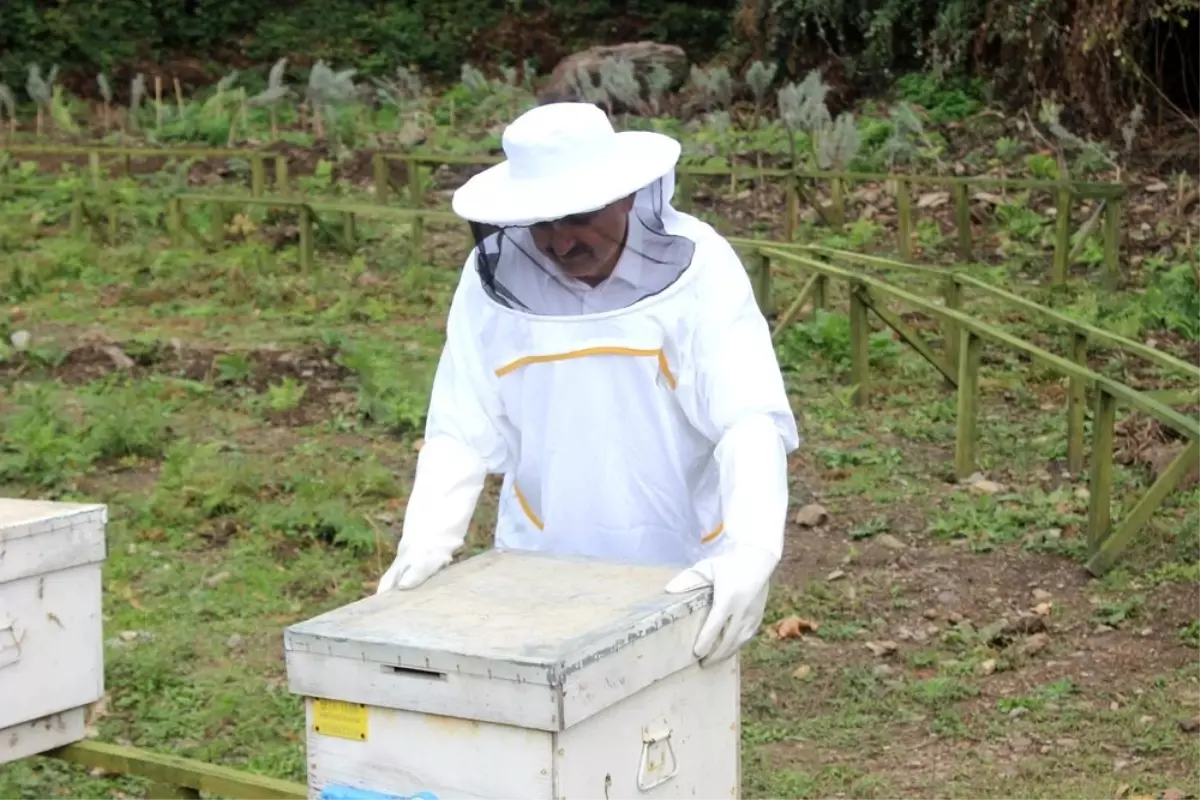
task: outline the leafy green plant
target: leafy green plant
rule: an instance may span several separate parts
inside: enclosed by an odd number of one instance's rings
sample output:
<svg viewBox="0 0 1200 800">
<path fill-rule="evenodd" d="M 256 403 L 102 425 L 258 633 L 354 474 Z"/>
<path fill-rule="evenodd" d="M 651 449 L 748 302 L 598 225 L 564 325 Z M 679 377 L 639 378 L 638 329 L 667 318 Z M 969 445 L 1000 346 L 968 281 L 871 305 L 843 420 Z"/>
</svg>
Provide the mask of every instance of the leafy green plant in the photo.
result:
<svg viewBox="0 0 1200 800">
<path fill-rule="evenodd" d="M 300 404 L 307 391 L 307 385 L 294 379 L 289 376 L 285 376 L 280 383 L 267 386 L 267 402 L 272 411 L 285 411 L 297 408 Z"/>
<path fill-rule="evenodd" d="M 1183 263 L 1175 266 L 1153 278 L 1139 301 L 1142 323 L 1148 327 L 1169 330 L 1193 341 L 1200 340 L 1200 272 L 1195 265 Z"/>
<path fill-rule="evenodd" d="M 817 309 L 812 319 L 790 327 L 784 333 L 780 341 L 781 361 L 786 364 L 803 359 L 809 354 L 819 355 L 837 371 L 843 372 L 849 369 L 851 358 L 851 341 L 850 324 L 848 316 Z M 869 361 L 874 365 L 881 366 L 894 361 L 900 353 L 900 347 L 889 331 L 875 331 L 870 334 L 868 348 Z"/>
</svg>

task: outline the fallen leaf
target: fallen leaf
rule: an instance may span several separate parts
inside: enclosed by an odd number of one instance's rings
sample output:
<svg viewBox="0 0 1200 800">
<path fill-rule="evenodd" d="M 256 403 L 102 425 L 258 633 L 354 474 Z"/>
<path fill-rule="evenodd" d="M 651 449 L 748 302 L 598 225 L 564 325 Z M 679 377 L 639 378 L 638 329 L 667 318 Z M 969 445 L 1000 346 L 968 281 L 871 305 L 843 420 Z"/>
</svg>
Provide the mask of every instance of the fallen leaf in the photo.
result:
<svg viewBox="0 0 1200 800">
<path fill-rule="evenodd" d="M 997 482 L 985 479 L 970 483 L 969 487 L 972 492 L 985 495 L 994 495 L 1004 490 L 1004 486 Z"/>
<path fill-rule="evenodd" d="M 1162 795 L 1161 800 L 1185 800 L 1186 795 L 1183 791 L 1177 788 L 1167 788 Z"/>
<path fill-rule="evenodd" d="M 907 548 L 907 545 L 893 535 L 884 533 L 876 537 L 875 541 L 886 548 L 893 550 L 903 550 Z"/>
<path fill-rule="evenodd" d="M 977 668 L 978 675 L 987 676 L 995 672 L 997 665 L 996 659 L 987 659 L 979 664 Z"/>
<path fill-rule="evenodd" d="M 995 194 L 981 191 L 977 191 L 972 195 L 972 199 L 984 202 L 993 205 L 1001 205 L 1005 204 L 1005 200 L 1002 196 Z"/>
<path fill-rule="evenodd" d="M 819 627 L 818 623 L 796 616 L 790 616 L 779 621 L 772 630 L 773 636 L 779 639 L 785 639 L 802 638 L 805 632 L 816 632 Z"/>
<path fill-rule="evenodd" d="M 876 642 L 866 642 L 865 645 L 876 657 L 885 657 L 896 652 L 898 646 L 894 641 L 887 640 Z"/>
<path fill-rule="evenodd" d="M 1152 193 L 1158 193 L 1166 191 L 1169 188 L 1166 183 L 1159 181 L 1155 181 L 1145 187 L 1145 191 Z"/>
<path fill-rule="evenodd" d="M 915 206 L 919 209 L 936 208 L 945 204 L 949 199 L 949 192 L 940 191 L 938 192 L 933 192 L 920 195 Z"/>
<path fill-rule="evenodd" d="M 1039 616 L 1049 616 L 1052 608 L 1052 603 L 1044 602 L 1038 604 L 1034 609 L 1034 613 Z"/>
<path fill-rule="evenodd" d="M 812 669 L 810 665 L 800 665 L 792 674 L 793 677 L 797 679 L 804 680 L 810 676 Z"/>
<path fill-rule="evenodd" d="M 826 580 L 829 581 L 835 581 L 845 577 L 845 572 L 840 569 L 835 569 L 827 575 Z"/>
<path fill-rule="evenodd" d="M 1125 800 L 1132 788 L 1130 784 L 1120 784 L 1113 794 L 1113 800 Z"/>
<path fill-rule="evenodd" d="M 824 507 L 818 504 L 808 504 L 798 510 L 795 516 L 795 522 L 804 527 L 814 527 L 822 524 L 828 520 L 828 512 Z"/>
</svg>

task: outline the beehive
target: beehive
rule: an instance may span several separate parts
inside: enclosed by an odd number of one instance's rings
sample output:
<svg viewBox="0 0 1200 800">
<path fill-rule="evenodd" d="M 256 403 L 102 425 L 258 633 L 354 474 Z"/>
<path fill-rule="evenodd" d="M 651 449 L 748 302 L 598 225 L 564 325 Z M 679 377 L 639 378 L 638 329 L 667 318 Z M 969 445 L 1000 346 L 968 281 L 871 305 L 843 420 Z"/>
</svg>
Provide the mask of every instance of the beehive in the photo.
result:
<svg viewBox="0 0 1200 800">
<path fill-rule="evenodd" d="M 0 499 L 0 736 L 0 764 L 83 739 L 86 707 L 103 696 L 103 653 L 101 593 L 101 566 L 106 554 L 105 534 L 106 506 L 13 499 Z"/>
<path fill-rule="evenodd" d="M 368 796 L 441 798 L 737 797 L 739 789 L 739 667 L 737 658 L 701 669 L 691 648 L 709 605 L 709 591 L 670 596 L 662 590 L 677 570 L 491 550 L 447 568 L 417 589 L 368 597 L 288 628 L 285 643 L 290 690 L 305 697 L 310 798 Z"/>
</svg>

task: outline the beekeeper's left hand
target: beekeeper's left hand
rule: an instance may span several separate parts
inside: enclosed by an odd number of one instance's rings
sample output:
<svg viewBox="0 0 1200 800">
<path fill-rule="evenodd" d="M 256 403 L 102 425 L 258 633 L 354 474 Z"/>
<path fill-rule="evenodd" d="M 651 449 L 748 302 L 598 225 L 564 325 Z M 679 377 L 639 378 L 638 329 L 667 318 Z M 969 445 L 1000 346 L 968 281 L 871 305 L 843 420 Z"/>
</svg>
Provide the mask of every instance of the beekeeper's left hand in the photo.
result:
<svg viewBox="0 0 1200 800">
<path fill-rule="evenodd" d="M 713 593 L 711 608 L 693 646 L 694 654 L 705 667 L 718 663 L 733 655 L 756 633 L 764 615 L 771 575 L 779 559 L 771 553 L 749 545 L 731 547 L 722 554 L 699 562 L 675 576 L 664 590 L 669 593 L 686 593 L 712 585 Z"/>
</svg>

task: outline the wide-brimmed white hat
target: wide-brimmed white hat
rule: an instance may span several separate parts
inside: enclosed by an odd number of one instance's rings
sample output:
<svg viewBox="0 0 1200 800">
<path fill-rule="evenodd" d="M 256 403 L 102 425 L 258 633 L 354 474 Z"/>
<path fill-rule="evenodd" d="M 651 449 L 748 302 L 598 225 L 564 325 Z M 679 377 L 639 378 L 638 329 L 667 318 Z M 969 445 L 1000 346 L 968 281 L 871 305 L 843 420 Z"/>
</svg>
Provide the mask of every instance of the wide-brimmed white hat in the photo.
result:
<svg viewBox="0 0 1200 800">
<path fill-rule="evenodd" d="M 502 143 L 507 160 L 472 177 L 452 195 L 452 209 L 465 220 L 500 226 L 530 224 L 596 210 L 634 193 L 673 170 L 681 153 L 681 143 L 667 136 L 650 132 L 615 132 L 605 112 L 590 103 L 555 103 L 534 108 L 514 120 L 503 132 Z"/>
</svg>

